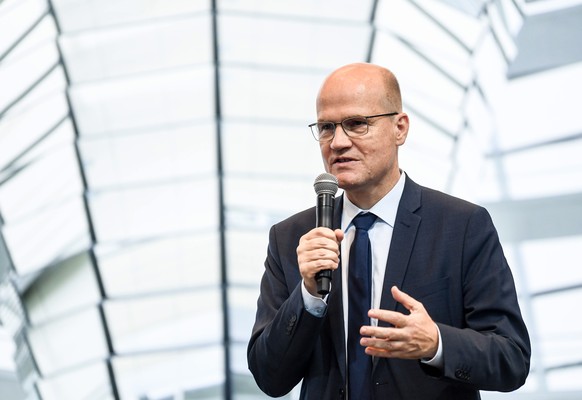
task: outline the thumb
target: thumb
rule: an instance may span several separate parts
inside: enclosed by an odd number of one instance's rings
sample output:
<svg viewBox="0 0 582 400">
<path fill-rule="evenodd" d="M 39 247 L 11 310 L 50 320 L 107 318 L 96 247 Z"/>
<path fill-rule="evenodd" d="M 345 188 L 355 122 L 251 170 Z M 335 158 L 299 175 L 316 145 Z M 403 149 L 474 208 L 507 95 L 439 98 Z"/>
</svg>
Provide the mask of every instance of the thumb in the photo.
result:
<svg viewBox="0 0 582 400">
<path fill-rule="evenodd" d="M 397 302 L 402 304 L 408 311 L 413 311 L 418 308 L 419 302 L 409 295 L 402 291 L 396 286 L 392 286 L 391 291 L 393 297 Z"/>
</svg>

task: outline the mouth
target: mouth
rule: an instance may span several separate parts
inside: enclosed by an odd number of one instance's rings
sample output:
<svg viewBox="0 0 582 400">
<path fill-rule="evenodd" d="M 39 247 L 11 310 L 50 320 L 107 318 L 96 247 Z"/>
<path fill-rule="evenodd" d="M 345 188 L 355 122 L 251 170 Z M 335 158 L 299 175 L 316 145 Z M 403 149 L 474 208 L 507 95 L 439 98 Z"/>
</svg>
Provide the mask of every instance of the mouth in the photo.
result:
<svg viewBox="0 0 582 400">
<path fill-rule="evenodd" d="M 333 159 L 332 163 L 333 165 L 340 164 L 345 164 L 351 162 L 356 161 L 355 159 L 347 157 L 338 157 L 334 159 Z"/>
</svg>

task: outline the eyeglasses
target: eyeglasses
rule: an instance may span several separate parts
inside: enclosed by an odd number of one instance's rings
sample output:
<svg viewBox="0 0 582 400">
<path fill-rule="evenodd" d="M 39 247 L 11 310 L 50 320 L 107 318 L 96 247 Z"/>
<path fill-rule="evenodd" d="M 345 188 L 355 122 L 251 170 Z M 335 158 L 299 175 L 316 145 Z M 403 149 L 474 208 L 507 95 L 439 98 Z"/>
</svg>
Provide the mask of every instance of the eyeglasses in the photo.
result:
<svg viewBox="0 0 582 400">
<path fill-rule="evenodd" d="M 347 118 L 340 122 L 323 121 L 310 124 L 309 126 L 316 141 L 323 142 L 327 142 L 333 140 L 337 125 L 341 125 L 346 135 L 350 137 L 358 137 L 367 134 L 369 125 L 368 120 L 370 118 L 384 117 L 393 116 L 399 114 L 398 112 L 391 112 L 393 113 L 388 113 L 369 116 L 360 116 Z"/>
</svg>

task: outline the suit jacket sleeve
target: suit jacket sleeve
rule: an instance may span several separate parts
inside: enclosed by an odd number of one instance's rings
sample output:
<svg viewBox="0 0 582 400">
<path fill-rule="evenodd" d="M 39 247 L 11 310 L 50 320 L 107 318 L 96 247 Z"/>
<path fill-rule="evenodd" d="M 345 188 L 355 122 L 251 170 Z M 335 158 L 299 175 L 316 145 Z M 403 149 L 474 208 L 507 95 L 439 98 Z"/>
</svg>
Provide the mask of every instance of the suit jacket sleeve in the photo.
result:
<svg viewBox="0 0 582 400">
<path fill-rule="evenodd" d="M 304 232 L 289 227 L 285 223 L 271 227 L 269 238 L 269 244 L 263 277 L 261 281 L 260 294 L 257 304 L 256 320 L 248 347 L 248 359 L 249 367 L 259 387 L 268 395 L 278 397 L 287 393 L 295 387 L 305 375 L 318 334 L 322 328 L 324 319 L 316 317 L 305 310 L 300 287 L 301 281 L 296 256 L 287 251 L 279 254 L 279 240 L 285 241 L 287 246 L 297 246 L 299 238 Z M 297 230 L 290 233 L 290 229 Z"/>
<path fill-rule="evenodd" d="M 463 239 L 463 249 L 461 261 L 462 297 L 464 319 L 454 326 L 439 323 L 443 345 L 444 370 L 439 373 L 445 378 L 483 390 L 510 391 L 522 386 L 529 372 L 530 348 L 529 337 L 519 309 L 513 278 L 491 219 L 486 210 L 476 206 L 468 219 Z"/>
</svg>

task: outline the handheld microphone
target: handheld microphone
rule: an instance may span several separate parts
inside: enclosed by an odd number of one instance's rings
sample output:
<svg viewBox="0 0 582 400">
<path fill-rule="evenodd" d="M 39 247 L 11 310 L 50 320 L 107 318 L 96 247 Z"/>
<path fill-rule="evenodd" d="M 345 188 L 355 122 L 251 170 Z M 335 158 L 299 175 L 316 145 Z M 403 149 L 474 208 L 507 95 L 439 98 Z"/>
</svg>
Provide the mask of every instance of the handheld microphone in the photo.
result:
<svg viewBox="0 0 582 400">
<path fill-rule="evenodd" d="M 338 180 L 334 175 L 327 173 L 323 173 L 316 177 L 314 184 L 314 188 L 317 195 L 316 218 L 316 227 L 325 227 L 333 229 L 333 225 L 334 203 L 335 195 L 338 189 Z M 317 291 L 322 296 L 329 294 L 331 283 L 331 270 L 323 270 L 316 273 Z"/>
</svg>

